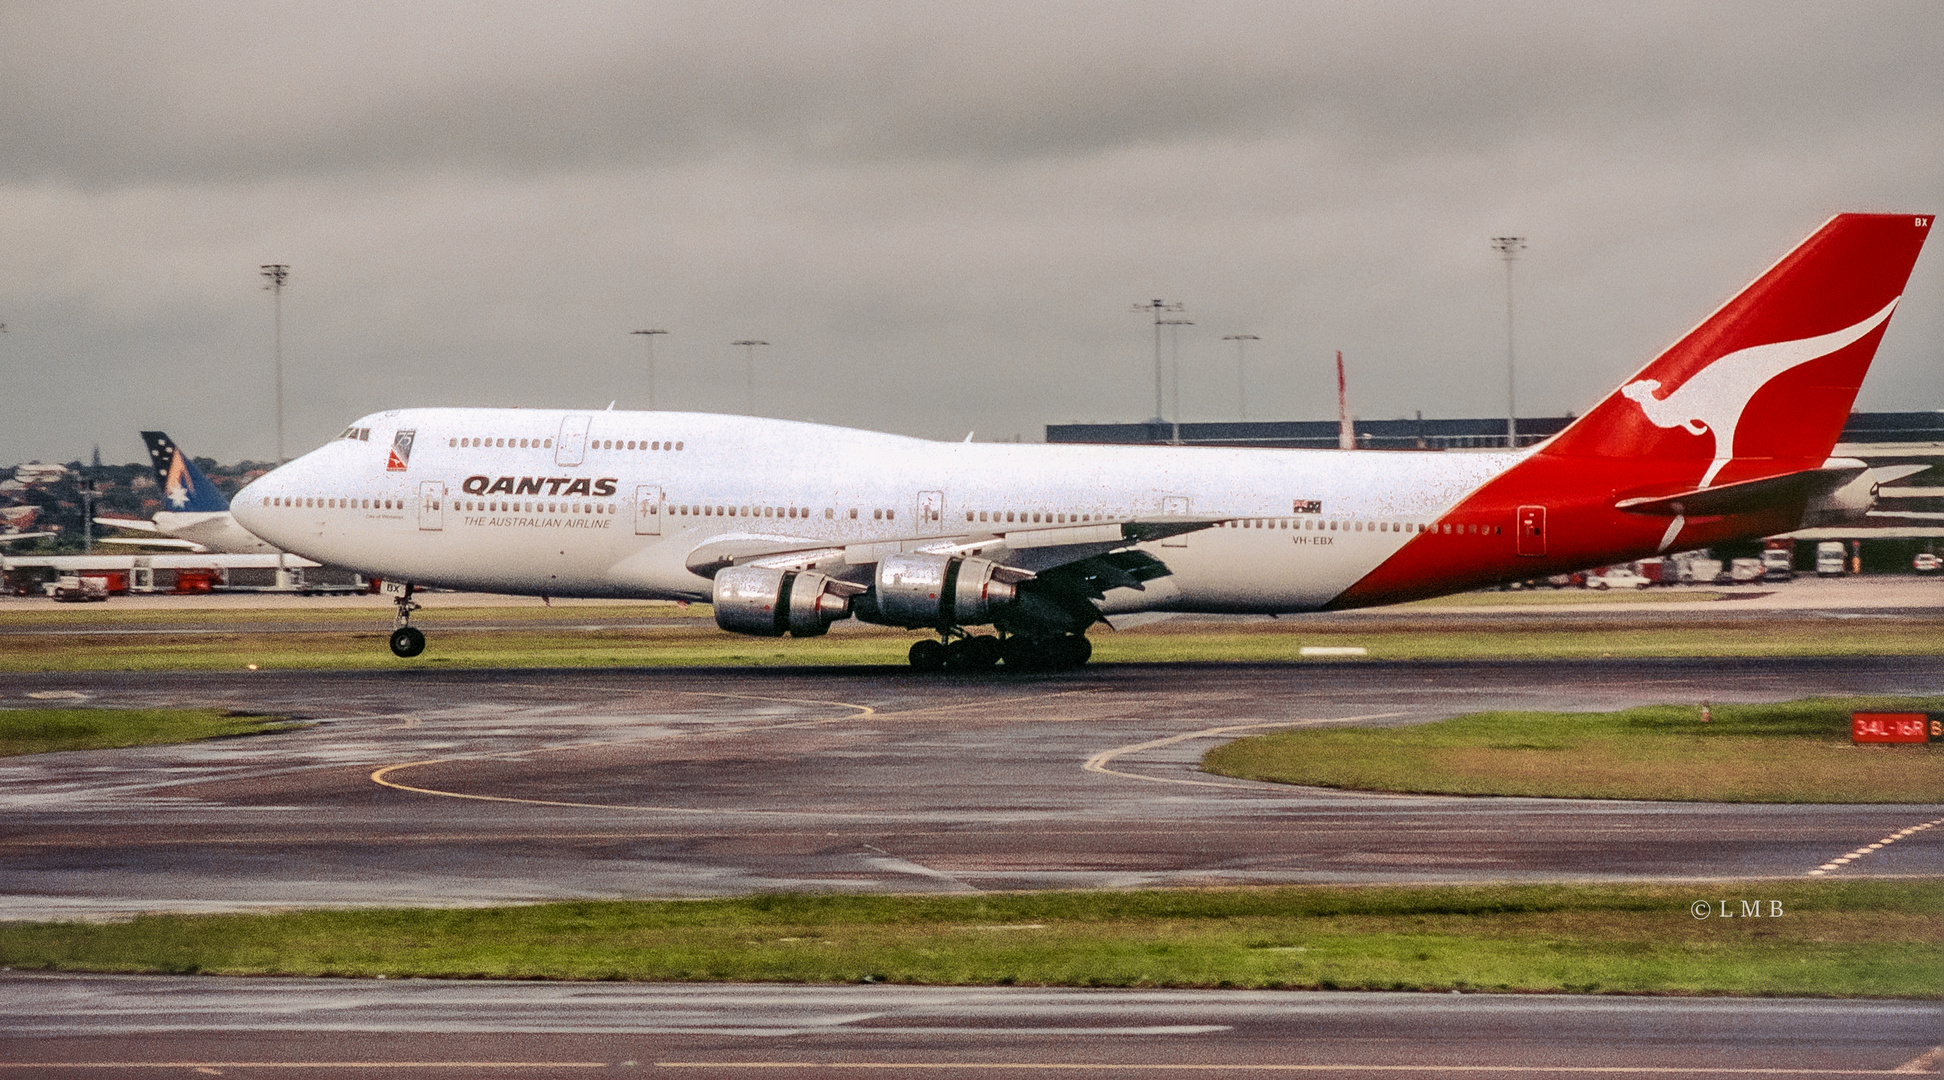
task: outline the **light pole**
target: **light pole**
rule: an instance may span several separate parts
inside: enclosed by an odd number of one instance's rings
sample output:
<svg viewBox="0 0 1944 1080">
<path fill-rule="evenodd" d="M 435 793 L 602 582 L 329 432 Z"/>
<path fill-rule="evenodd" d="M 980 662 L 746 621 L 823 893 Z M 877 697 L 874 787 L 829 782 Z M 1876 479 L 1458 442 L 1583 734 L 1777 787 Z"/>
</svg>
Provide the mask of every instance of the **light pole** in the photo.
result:
<svg viewBox="0 0 1944 1080">
<path fill-rule="evenodd" d="M 666 329 L 638 329 L 630 332 L 634 335 L 641 335 L 647 348 L 648 406 L 650 411 L 654 411 L 656 407 L 655 386 L 655 358 L 653 344 L 654 336 L 668 334 Z"/>
<path fill-rule="evenodd" d="M 1159 424 L 1164 422 L 1163 389 L 1163 372 L 1161 356 L 1161 330 L 1163 313 L 1185 311 L 1184 305 L 1179 302 L 1168 302 L 1161 299 L 1154 299 L 1148 302 L 1135 304 L 1130 310 L 1135 312 L 1152 311 L 1154 322 L 1155 389 L 1155 411 L 1152 423 Z"/>
<path fill-rule="evenodd" d="M 1506 328 L 1508 413 L 1507 420 L 1507 449 L 1515 449 L 1517 444 L 1514 345 L 1513 324 L 1513 264 L 1519 251 L 1526 249 L 1526 241 L 1524 237 L 1503 236 L 1492 238 L 1492 246 L 1503 258 L 1506 271 Z"/>
<path fill-rule="evenodd" d="M 274 296 L 276 447 L 277 460 L 280 465 L 285 462 L 283 373 L 281 339 L 281 293 L 289 273 L 288 264 L 267 264 L 260 266 L 260 273 L 270 282 L 265 286 Z"/>
<path fill-rule="evenodd" d="M 768 341 L 749 339 L 733 341 L 732 345 L 744 347 L 746 352 L 747 414 L 753 416 L 755 412 L 754 381 L 754 368 L 753 353 L 755 346 L 769 346 Z"/>
<path fill-rule="evenodd" d="M 1180 381 L 1178 327 L 1195 325 L 1192 320 L 1160 320 L 1157 325 L 1169 327 L 1171 362 L 1171 378 L 1173 403 L 1172 442 L 1178 445 L 1180 441 Z"/>
<path fill-rule="evenodd" d="M 1259 336 L 1251 334 L 1225 335 L 1222 340 L 1236 341 L 1238 351 L 1238 420 L 1246 420 L 1245 352 L 1247 342 L 1260 340 Z"/>
</svg>

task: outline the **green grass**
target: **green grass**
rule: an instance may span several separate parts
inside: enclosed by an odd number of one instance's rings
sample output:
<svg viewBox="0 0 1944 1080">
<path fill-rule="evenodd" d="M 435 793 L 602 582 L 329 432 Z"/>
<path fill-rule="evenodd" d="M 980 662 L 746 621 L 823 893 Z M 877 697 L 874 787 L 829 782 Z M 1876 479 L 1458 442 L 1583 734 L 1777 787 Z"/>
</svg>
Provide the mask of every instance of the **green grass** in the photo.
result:
<svg viewBox="0 0 1944 1080">
<path fill-rule="evenodd" d="M 118 924 L 0 924 L 0 963 L 18 969 L 271 975 L 893 983 L 955 985 L 1140 986 L 1540 991 L 1937 998 L 1944 995 L 1944 888 L 1927 880 L 1656 885 L 1570 885 L 1260 889 L 1022 894 L 964 897 L 764 896 L 728 900 L 572 903 L 489 909 L 331 911 L 231 916 L 149 916 Z M 1690 904 L 1726 900 L 1782 904 L 1782 918 L 1695 920 Z"/>
<path fill-rule="evenodd" d="M 429 634 L 426 653 L 408 662 L 392 657 L 384 644 L 391 622 L 384 611 L 183 612 L 209 618 L 209 631 L 153 634 L 8 635 L 18 621 L 0 620 L 0 672 L 117 670 L 343 669 L 419 667 L 901 665 L 916 633 L 876 628 L 844 629 L 813 639 L 766 639 L 727 634 L 698 618 L 693 625 L 480 631 L 443 627 L 442 622 L 490 619 L 498 608 L 422 612 L 417 621 Z M 1295 662 L 1303 645 L 1360 646 L 1374 660 L 1729 656 L 1935 655 L 1944 650 L 1944 618 L 1850 622 L 1835 632 L 1828 623 L 1797 618 L 1728 620 L 1668 625 L 1648 617 L 1599 631 L 1549 623 L 1543 615 L 1488 627 L 1445 627 L 1436 617 L 1417 615 L 1422 627 L 1388 619 L 1367 630 L 1338 622 L 1310 628 L 1301 619 L 1235 624 L 1163 622 L 1121 632 L 1096 627 L 1094 657 L 1099 663 L 1214 662 Z M 344 623 L 344 628 L 291 633 L 224 633 L 239 620 Z M 599 623 L 614 609 L 566 608 L 546 616 L 564 623 Z M 155 621 L 157 612 L 129 613 L 133 627 Z M 503 609 L 505 617 L 530 618 L 543 609 Z M 121 625 L 97 617 L 76 627 Z M 1301 660 L 1305 663 L 1343 663 L 1339 660 Z"/>
<path fill-rule="evenodd" d="M 1202 759 L 1205 770 L 1224 775 L 1305 785 L 1392 792 L 1740 802 L 1861 803 L 1944 803 L 1944 755 L 1934 746 L 1855 747 L 1850 742 L 1849 713 L 1858 709 L 1933 710 L 1944 708 L 1944 698 L 1848 698 L 1807 700 L 1777 704 L 1713 706 L 1711 723 L 1702 724 L 1698 705 L 1662 705 L 1610 713 L 1488 712 L 1410 727 L 1291 731 L 1246 738 L 1213 749 Z"/>
<path fill-rule="evenodd" d="M 237 714 L 221 709 L 147 709 L 33 708 L 25 709 L 0 709 L 0 756 L 182 743 L 214 738 L 271 733 L 305 726 L 286 722 L 282 718 Z"/>
</svg>

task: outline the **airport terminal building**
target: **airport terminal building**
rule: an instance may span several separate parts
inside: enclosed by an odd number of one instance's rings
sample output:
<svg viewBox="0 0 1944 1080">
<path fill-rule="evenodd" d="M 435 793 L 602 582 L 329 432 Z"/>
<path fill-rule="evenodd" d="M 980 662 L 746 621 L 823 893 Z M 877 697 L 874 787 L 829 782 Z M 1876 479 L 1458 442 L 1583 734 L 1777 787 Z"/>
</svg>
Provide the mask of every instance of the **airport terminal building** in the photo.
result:
<svg viewBox="0 0 1944 1080">
<path fill-rule="evenodd" d="M 1859 541 L 1866 568 L 1873 570 L 1909 570 L 1916 551 L 1936 552 L 1944 538 L 1944 411 L 1860 412 L 1850 415 L 1833 455 L 1862 460 L 1872 467 L 1925 466 L 1880 487 L 1877 508 L 1869 522 L 1850 526 L 1801 530 L 1789 536 L 1810 548 L 1824 540 Z M 1339 421 L 1162 422 L 1047 425 L 1047 443 L 1159 445 L 1331 449 L 1339 447 L 1344 435 Z M 1421 417 L 1389 420 L 1353 419 L 1351 436 L 1357 448 L 1374 451 L 1503 449 L 1508 443 L 1505 418 L 1431 419 Z M 1520 418 L 1516 424 L 1518 446 L 1533 446 L 1563 429 L 1574 416 Z"/>
</svg>

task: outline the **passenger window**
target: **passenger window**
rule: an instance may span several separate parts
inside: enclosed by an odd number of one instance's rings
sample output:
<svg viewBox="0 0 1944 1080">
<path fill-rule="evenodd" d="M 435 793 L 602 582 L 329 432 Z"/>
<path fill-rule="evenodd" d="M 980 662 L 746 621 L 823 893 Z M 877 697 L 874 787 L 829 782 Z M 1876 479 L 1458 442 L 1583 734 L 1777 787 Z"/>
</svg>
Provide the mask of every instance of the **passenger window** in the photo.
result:
<svg viewBox="0 0 1944 1080">
<path fill-rule="evenodd" d="M 656 450 L 660 450 L 661 446 L 660 441 L 655 441 L 652 448 Z"/>
<path fill-rule="evenodd" d="M 874 514 L 873 516 L 874 520 L 883 520 L 883 512 L 880 508 L 879 510 L 874 510 Z"/>
<path fill-rule="evenodd" d="M 679 450 L 683 448 L 683 443 L 679 441 L 675 445 L 675 449 Z"/>
<path fill-rule="evenodd" d="M 849 515 L 850 519 L 855 520 L 859 518 L 859 512 L 858 508 L 850 508 Z"/>
</svg>

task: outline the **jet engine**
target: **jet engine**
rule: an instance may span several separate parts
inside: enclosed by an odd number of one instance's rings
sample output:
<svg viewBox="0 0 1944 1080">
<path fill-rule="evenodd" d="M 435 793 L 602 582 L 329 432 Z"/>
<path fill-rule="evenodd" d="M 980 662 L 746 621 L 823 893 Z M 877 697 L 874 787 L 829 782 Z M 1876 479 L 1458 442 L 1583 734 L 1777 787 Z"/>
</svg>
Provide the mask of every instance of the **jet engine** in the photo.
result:
<svg viewBox="0 0 1944 1080">
<path fill-rule="evenodd" d="M 713 585 L 714 618 L 722 629 L 737 633 L 774 637 L 788 633 L 797 638 L 825 634 L 831 623 L 850 615 L 850 598 L 832 588 L 835 583 L 829 576 L 811 571 L 791 571 L 752 566 L 727 567 L 716 574 Z"/>
<path fill-rule="evenodd" d="M 962 626 L 990 622 L 996 610 L 1013 601 L 1018 593 L 1014 583 L 994 577 L 1000 566 L 988 560 L 919 553 L 889 555 L 878 562 L 872 593 L 875 612 L 867 616 L 872 621 L 909 628 Z"/>
</svg>

